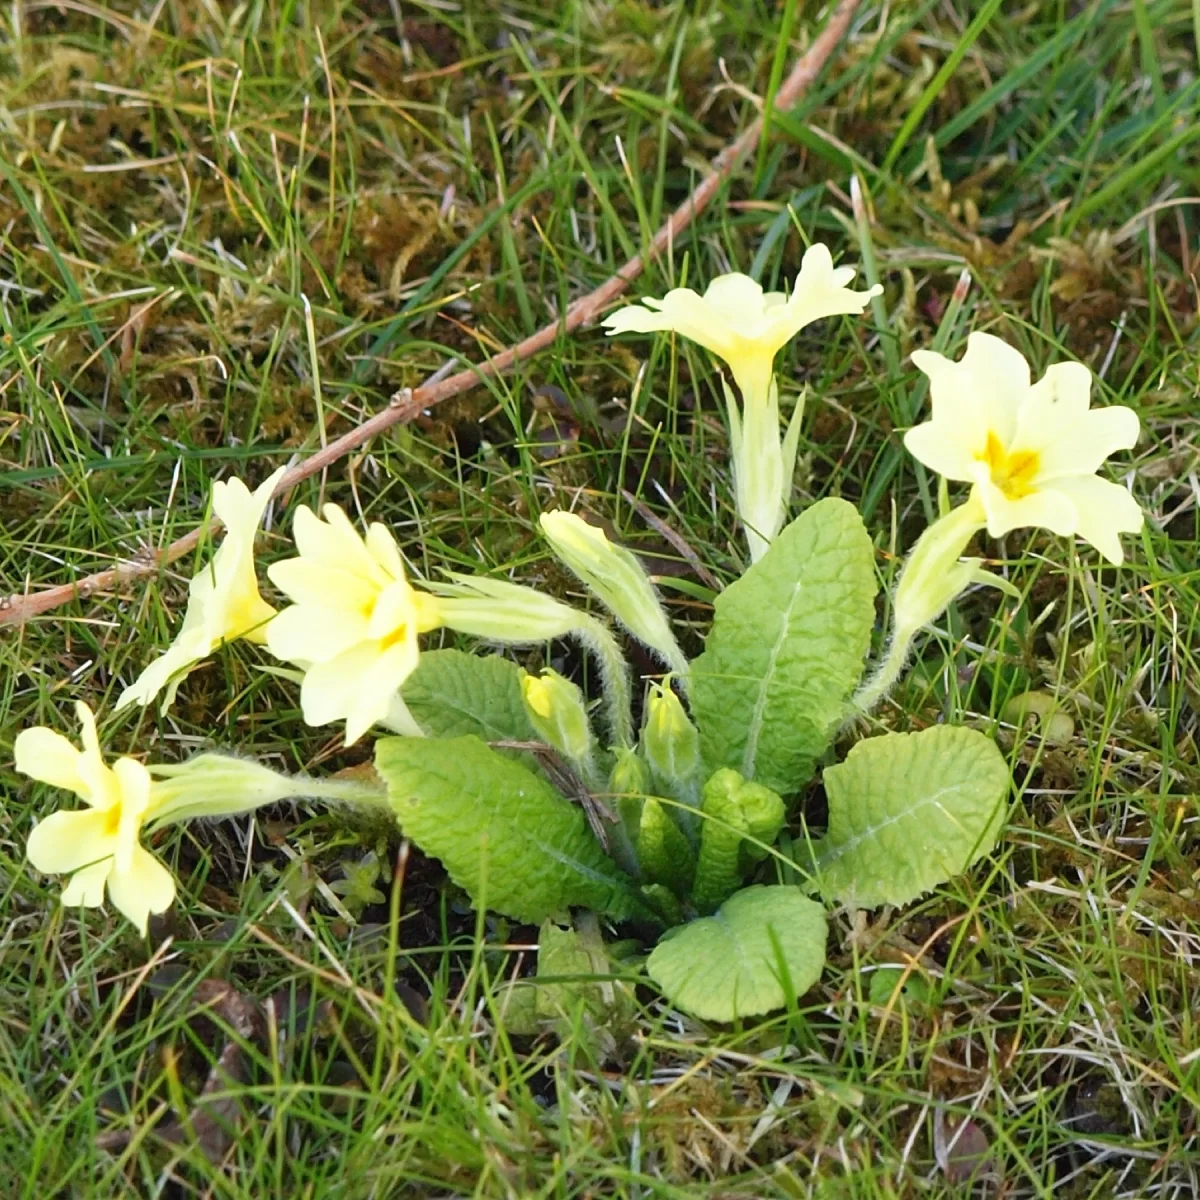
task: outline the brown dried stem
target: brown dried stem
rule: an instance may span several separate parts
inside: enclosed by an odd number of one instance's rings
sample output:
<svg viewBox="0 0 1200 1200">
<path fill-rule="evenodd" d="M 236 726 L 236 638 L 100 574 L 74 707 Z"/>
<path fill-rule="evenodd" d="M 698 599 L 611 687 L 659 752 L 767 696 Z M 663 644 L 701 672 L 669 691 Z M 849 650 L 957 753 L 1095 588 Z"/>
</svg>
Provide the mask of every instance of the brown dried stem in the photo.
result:
<svg viewBox="0 0 1200 1200">
<path fill-rule="evenodd" d="M 637 278 L 650 258 L 659 256 L 708 204 L 738 163 L 758 145 L 764 123 L 761 115 L 714 159 L 711 172 L 657 231 L 645 253 L 634 256 L 595 290 L 571 304 L 561 318 L 498 355 L 434 383 L 396 393 L 386 407 L 289 470 L 278 483 L 274 494 L 282 494 L 394 425 L 409 422 L 430 407 L 464 392 L 484 380 L 504 373 L 594 319 Z M 195 549 L 204 533 L 216 531 L 220 524 L 214 516 L 207 525 L 198 527 L 159 551 L 148 550 L 144 555 L 71 583 L 21 595 L 0 597 L 0 624 L 19 622 L 51 610 L 77 597 L 84 598 L 150 574 Z M 860 0 L 841 0 L 834 13 L 806 53 L 796 63 L 774 97 L 774 110 L 785 111 L 793 106 L 813 82 L 845 34 Z"/>
</svg>

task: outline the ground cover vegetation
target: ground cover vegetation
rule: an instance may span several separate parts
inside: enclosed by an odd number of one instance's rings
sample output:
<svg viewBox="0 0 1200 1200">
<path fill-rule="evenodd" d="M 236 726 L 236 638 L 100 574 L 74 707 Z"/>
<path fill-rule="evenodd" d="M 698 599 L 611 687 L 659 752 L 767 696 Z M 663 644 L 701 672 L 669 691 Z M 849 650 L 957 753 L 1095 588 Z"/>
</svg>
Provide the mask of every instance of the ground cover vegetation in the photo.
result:
<svg viewBox="0 0 1200 1200">
<path fill-rule="evenodd" d="M 1185 3 L 859 5 L 847 34 L 796 108 L 775 105 L 780 83 L 830 15 L 808 4 L 174 4 L 12 6 L 0 41 L 0 363 L 0 652 L 0 1180 L 7 1195 L 846 1195 L 1192 1195 L 1196 1192 L 1196 707 L 1197 119 L 1200 11 Z M 605 325 L 585 328 L 369 442 L 269 504 L 270 480 L 431 376 L 485 360 L 551 322 L 640 249 L 755 116 L 767 132 L 692 226 L 654 256 Z M 804 590 L 810 643 L 826 608 L 840 621 L 799 693 L 771 690 L 787 624 L 760 670 L 745 614 Z M 23 595 L 139 558 L 202 525 L 210 506 L 228 527 L 173 564 L 16 622 Z M 511 791 L 571 877 L 529 860 L 491 878 L 463 797 L 500 811 Z M 944 827 L 872 848 L 857 796 L 911 822 L 887 771 L 945 786 Z M 323 595 L 372 593 L 374 651 L 339 671 Z M 358 582 L 319 578 L 338 555 L 360 562 Z M 757 330 L 758 358 L 726 335 L 742 318 Z M 977 423 L 954 418 L 956 398 L 979 396 Z M 761 705 L 729 684 L 759 670 Z"/>
</svg>

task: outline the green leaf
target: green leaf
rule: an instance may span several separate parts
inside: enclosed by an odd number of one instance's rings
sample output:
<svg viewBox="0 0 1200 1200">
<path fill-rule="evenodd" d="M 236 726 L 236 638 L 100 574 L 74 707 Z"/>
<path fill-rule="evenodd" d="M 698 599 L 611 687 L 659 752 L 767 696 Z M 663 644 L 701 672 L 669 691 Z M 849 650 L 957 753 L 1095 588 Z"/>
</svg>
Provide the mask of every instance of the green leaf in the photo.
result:
<svg viewBox="0 0 1200 1200">
<path fill-rule="evenodd" d="M 785 819 L 785 807 L 779 795 L 763 785 L 745 781 L 734 769 L 722 768 L 708 780 L 703 789 L 701 842 L 691 899 L 698 914 L 708 914 L 715 910 L 738 889 L 754 864 L 762 860 L 779 834 Z"/>
<path fill-rule="evenodd" d="M 954 876 L 991 851 L 1003 826 L 1010 780 L 1008 765 L 993 741 L 977 731 L 960 727 L 938 726 L 914 734 L 888 734 L 858 742 L 842 764 L 827 769 L 823 775 L 829 810 L 829 833 L 813 847 L 818 882 L 824 892 L 842 902 L 864 908 L 905 903 Z"/>
<path fill-rule="evenodd" d="M 402 687 L 402 697 L 416 721 L 427 734 L 436 737 L 456 737 L 473 734 L 485 741 L 539 741 L 525 709 L 520 683 L 520 667 L 497 655 L 474 655 L 451 649 L 422 652 L 417 667 Z"/>
<path fill-rule="evenodd" d="M 690 842 L 660 801 L 647 795 L 641 807 L 636 844 L 637 859 L 644 879 L 665 885 L 678 896 L 686 896 L 691 887 L 695 871 L 696 861 Z"/>
<path fill-rule="evenodd" d="M 594 917 L 581 917 L 579 929 L 561 927 L 553 921 L 544 921 L 539 931 L 536 977 L 515 981 L 507 987 L 500 1007 L 507 1032 L 533 1036 L 549 1029 L 564 1039 L 583 1043 L 598 1062 L 613 1057 L 618 1045 L 632 1033 L 636 1007 L 634 992 L 628 981 L 618 977 Z"/>
<path fill-rule="evenodd" d="M 719 596 L 705 652 L 693 663 L 690 700 L 701 735 L 701 750 L 709 773 L 726 766 L 785 795 L 797 791 L 806 781 L 844 713 L 845 700 L 860 677 L 874 622 L 875 581 L 872 543 L 855 508 L 841 499 L 829 498 L 816 503 L 784 529 L 761 560 Z"/>
<path fill-rule="evenodd" d="M 825 960 L 826 924 L 823 906 L 805 897 L 796 886 L 750 886 L 727 900 L 715 914 L 669 931 L 648 958 L 647 971 L 669 1001 L 700 1019 L 725 1022 L 758 1015 L 786 1006 L 788 999 L 801 996 L 819 979 Z"/>
<path fill-rule="evenodd" d="M 466 890 L 475 902 L 521 921 L 536 923 L 566 913 L 571 906 L 586 907 L 620 920 L 644 912 L 630 881 L 608 857 L 588 827 L 582 811 L 521 764 L 493 750 L 474 736 L 450 739 L 386 738 L 376 742 L 375 766 L 389 789 L 389 800 L 403 830 L 424 852 L 441 860 L 452 880 Z"/>
<path fill-rule="evenodd" d="M 903 967 L 883 966 L 871 972 L 868 979 L 867 999 L 870 1004 L 877 1007 L 897 1007 L 908 1002 L 920 1007 L 927 1006 L 931 1000 L 932 993 L 929 983 L 920 974 L 913 972 L 906 976 Z"/>
</svg>

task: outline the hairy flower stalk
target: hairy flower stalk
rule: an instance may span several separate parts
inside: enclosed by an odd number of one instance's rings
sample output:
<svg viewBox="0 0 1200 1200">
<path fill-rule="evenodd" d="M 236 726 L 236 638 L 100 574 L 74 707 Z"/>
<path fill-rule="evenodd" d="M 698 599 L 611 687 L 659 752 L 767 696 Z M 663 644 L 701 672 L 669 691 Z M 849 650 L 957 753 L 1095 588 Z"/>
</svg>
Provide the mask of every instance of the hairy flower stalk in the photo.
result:
<svg viewBox="0 0 1200 1200">
<path fill-rule="evenodd" d="M 504 644 L 516 645 L 543 642 L 559 637 L 572 637 L 596 658 L 599 667 L 610 736 L 615 747 L 629 746 L 632 741 L 632 716 L 627 664 L 613 635 L 603 623 L 551 597 L 526 587 L 498 580 L 454 574 L 448 582 L 430 582 L 427 586 L 438 593 L 443 624 L 452 630 Z"/>
<path fill-rule="evenodd" d="M 916 632 L 936 619 L 959 594 L 974 583 L 986 583 L 1020 595 L 1005 580 L 981 569 L 979 560 L 959 560 L 972 536 L 985 527 L 994 538 L 1018 528 L 1038 525 L 1063 536 L 1080 536 L 1116 566 L 1124 560 L 1119 534 L 1139 531 L 1144 520 L 1141 508 L 1125 488 L 1097 477 L 1096 472 L 1114 451 L 1132 448 L 1140 432 L 1136 413 L 1122 405 L 1090 410 L 1091 372 L 1079 362 L 1052 365 L 1040 381 L 1032 385 L 1029 365 L 1019 352 L 991 334 L 972 333 L 963 359 L 956 363 L 930 350 L 914 352 L 913 361 L 931 380 L 933 419 L 908 431 L 904 444 L 915 457 L 946 478 L 973 484 L 967 500 L 924 531 L 902 569 L 893 600 L 893 630 L 885 658 L 855 698 L 855 706 L 867 712 L 900 677 Z"/>
<path fill-rule="evenodd" d="M 257 531 L 277 483 L 287 469 L 282 467 L 265 480 L 252 494 L 238 478 L 214 483 L 212 491 L 212 509 L 225 525 L 225 535 L 213 558 L 190 582 L 188 604 L 181 630 L 167 651 L 148 666 L 122 694 L 116 706 L 117 711 L 133 703 L 149 705 L 165 687 L 163 711 L 173 703 L 178 687 L 189 672 L 220 645 L 241 638 L 261 644 L 266 640 L 265 627 L 276 612 L 259 594 L 254 561 L 254 544 Z"/>
<path fill-rule="evenodd" d="M 609 333 L 674 331 L 701 345 L 726 362 L 741 393 L 742 409 L 726 387 L 737 509 L 744 526 L 752 560 L 758 560 L 782 527 L 789 504 L 803 403 L 798 403 L 785 438 L 781 439 L 778 396 L 773 374 L 774 357 L 803 328 L 821 318 L 839 314 L 861 314 L 872 297 L 882 292 L 878 285 L 864 292 L 854 292 L 847 286 L 857 273 L 853 267 L 834 267 L 829 249 L 818 242 L 805 253 L 792 293 L 765 293 L 757 282 L 740 272 L 719 276 L 711 282 L 702 297 L 690 288 L 674 288 L 661 300 L 652 299 L 614 311 L 603 323 Z"/>
</svg>

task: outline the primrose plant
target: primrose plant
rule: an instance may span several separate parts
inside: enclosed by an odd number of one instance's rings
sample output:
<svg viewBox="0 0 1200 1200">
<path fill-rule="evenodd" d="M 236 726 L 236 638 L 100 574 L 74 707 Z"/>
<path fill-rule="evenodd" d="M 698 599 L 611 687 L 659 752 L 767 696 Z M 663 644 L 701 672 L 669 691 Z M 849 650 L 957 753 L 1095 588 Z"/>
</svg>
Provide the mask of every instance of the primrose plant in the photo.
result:
<svg viewBox="0 0 1200 1200">
<path fill-rule="evenodd" d="M 443 581 L 414 581 L 389 529 L 375 522 L 362 533 L 338 506 L 295 510 L 295 555 L 269 565 L 266 577 L 289 603 L 278 610 L 260 595 L 254 567 L 254 540 L 278 473 L 252 493 L 240 481 L 214 484 L 213 509 L 225 524 L 224 542 L 193 582 L 179 637 L 123 694 L 117 706 L 171 702 L 182 678 L 223 642 L 243 637 L 264 647 L 299 684 L 301 714 L 313 726 L 343 721 L 348 744 L 374 732 L 374 780 L 288 776 L 233 754 L 206 752 L 178 765 L 106 764 L 92 713 L 80 703 L 83 749 L 47 728 L 26 729 L 15 741 L 18 770 L 81 798 L 86 808 L 47 815 L 29 835 L 28 859 L 41 872 L 69 875 L 63 903 L 98 907 L 106 898 L 140 929 L 175 900 L 176 880 L 141 843 L 143 832 L 191 818 L 235 815 L 294 796 L 383 809 L 481 907 L 542 926 L 542 944 L 564 962 L 561 923 L 585 909 L 590 939 L 581 959 L 596 967 L 596 916 L 652 944 L 644 970 L 668 999 L 694 1016 L 724 1022 L 789 1006 L 818 980 L 825 960 L 826 905 L 903 904 L 961 872 L 993 848 L 1004 822 L 1011 777 L 997 745 L 981 731 L 948 725 L 861 738 L 838 763 L 828 763 L 832 741 L 894 686 L 916 636 L 970 585 L 1007 583 L 962 556 L 972 536 L 1034 526 L 1088 541 L 1114 564 L 1123 559 L 1118 533 L 1139 530 L 1143 515 L 1126 490 L 1095 475 L 1108 455 L 1135 444 L 1139 423 L 1128 408 L 1089 408 L 1090 372 L 1078 363 L 1057 364 L 1036 384 L 1022 355 L 995 337 L 975 332 L 958 363 L 928 351 L 912 356 L 931 381 L 933 417 L 906 434 L 907 449 L 943 478 L 971 485 L 966 499 L 924 530 L 903 566 L 889 604 L 892 628 L 876 666 L 867 670 L 878 596 L 874 545 L 855 507 L 826 497 L 787 522 L 800 417 L 781 435 L 774 355 L 793 333 L 820 317 L 861 312 L 872 293 L 847 290 L 852 274 L 818 245 L 807 253 L 792 295 L 766 294 L 744 275 L 717 278 L 702 297 L 684 288 L 612 315 L 610 331 L 672 330 L 699 342 L 730 365 L 742 404 L 726 389 L 737 502 L 753 564 L 716 597 L 702 654 L 687 658 L 652 582 L 635 556 L 572 512 L 545 512 L 538 525 L 550 548 L 605 611 L 607 620 L 508 580 L 453 574 Z M 446 628 L 495 648 L 574 638 L 596 664 L 600 695 L 594 707 L 575 683 L 550 669 L 533 676 L 503 654 L 420 648 L 421 635 Z M 631 673 L 613 623 L 659 659 L 664 673 L 637 683 L 643 722 L 634 730 Z M 827 828 L 814 838 L 798 816 L 797 799 L 819 770 L 828 804 Z"/>
</svg>

